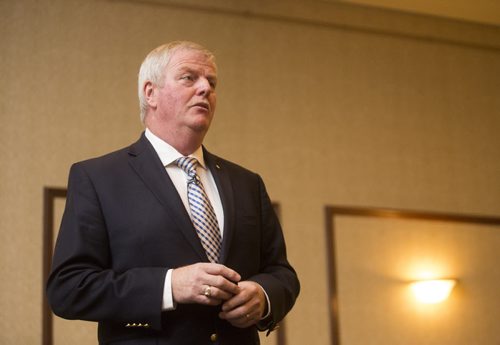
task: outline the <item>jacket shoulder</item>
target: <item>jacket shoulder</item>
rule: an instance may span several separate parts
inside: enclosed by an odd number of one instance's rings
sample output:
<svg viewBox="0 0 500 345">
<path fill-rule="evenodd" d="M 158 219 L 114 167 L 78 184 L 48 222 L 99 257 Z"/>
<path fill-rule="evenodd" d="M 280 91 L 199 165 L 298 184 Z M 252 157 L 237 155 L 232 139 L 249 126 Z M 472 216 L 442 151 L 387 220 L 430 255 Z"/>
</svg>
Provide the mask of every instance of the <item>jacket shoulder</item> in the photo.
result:
<svg viewBox="0 0 500 345">
<path fill-rule="evenodd" d="M 77 168 L 83 168 L 86 170 L 91 170 L 98 169 L 96 170 L 106 169 L 104 170 L 112 169 L 114 167 L 118 168 L 122 164 L 127 163 L 129 156 L 135 156 L 139 154 L 145 149 L 147 149 L 147 140 L 142 135 L 139 140 L 132 144 L 127 146 L 105 154 L 95 157 L 87 159 L 77 162 L 73 164 L 72 169 Z"/>
<path fill-rule="evenodd" d="M 215 166 L 217 168 L 224 168 L 231 172 L 243 175 L 250 177 L 260 177 L 257 173 L 250 170 L 236 163 L 220 157 L 209 152 L 205 150 L 204 154 L 207 161 L 211 166 Z"/>
</svg>

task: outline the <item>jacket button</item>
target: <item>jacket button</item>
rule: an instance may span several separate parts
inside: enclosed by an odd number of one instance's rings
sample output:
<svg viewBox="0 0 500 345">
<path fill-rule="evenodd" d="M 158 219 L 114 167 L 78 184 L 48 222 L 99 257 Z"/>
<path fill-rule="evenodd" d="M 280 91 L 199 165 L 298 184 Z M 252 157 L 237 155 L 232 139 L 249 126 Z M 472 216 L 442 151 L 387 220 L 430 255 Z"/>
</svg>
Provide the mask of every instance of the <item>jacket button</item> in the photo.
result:
<svg viewBox="0 0 500 345">
<path fill-rule="evenodd" d="M 218 338 L 218 335 L 216 333 L 212 333 L 214 334 L 211 334 L 210 339 L 212 342 L 216 342 Z"/>
</svg>

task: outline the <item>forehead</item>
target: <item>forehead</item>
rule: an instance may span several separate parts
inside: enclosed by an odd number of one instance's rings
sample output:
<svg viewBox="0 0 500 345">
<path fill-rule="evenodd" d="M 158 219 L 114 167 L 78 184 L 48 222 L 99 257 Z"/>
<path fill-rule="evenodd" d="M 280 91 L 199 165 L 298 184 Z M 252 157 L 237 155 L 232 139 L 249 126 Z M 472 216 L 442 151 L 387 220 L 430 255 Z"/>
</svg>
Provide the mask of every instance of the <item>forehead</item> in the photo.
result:
<svg viewBox="0 0 500 345">
<path fill-rule="evenodd" d="M 189 49 L 181 49 L 174 52 L 169 61 L 167 65 L 167 72 L 169 71 L 173 72 L 187 69 L 191 70 L 195 70 L 209 74 L 216 75 L 217 68 L 212 58 L 205 53 L 201 51 Z"/>
</svg>

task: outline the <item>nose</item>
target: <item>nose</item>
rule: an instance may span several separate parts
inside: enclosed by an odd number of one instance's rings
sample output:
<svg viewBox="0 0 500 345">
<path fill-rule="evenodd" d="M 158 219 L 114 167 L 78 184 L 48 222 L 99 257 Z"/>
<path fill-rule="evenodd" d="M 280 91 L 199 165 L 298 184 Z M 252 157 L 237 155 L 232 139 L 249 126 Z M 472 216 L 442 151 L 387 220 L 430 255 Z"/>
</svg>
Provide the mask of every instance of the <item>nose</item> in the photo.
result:
<svg viewBox="0 0 500 345">
<path fill-rule="evenodd" d="M 198 94 L 208 96 L 213 90 L 213 88 L 210 82 L 207 78 L 201 77 L 198 79 L 197 92 Z"/>
</svg>

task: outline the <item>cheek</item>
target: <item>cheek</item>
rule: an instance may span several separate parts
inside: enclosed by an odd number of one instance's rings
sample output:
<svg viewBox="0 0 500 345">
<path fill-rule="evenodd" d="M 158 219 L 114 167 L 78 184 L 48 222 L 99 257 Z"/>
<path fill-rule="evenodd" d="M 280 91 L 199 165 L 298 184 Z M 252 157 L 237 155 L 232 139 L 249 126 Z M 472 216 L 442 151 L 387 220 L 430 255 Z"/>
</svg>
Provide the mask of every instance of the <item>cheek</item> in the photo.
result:
<svg viewBox="0 0 500 345">
<path fill-rule="evenodd" d="M 176 97 L 172 97 L 172 95 L 168 93 L 166 93 L 162 95 L 161 100 L 161 106 L 165 113 L 166 112 L 171 113 L 175 113 L 179 103 L 178 99 Z"/>
<path fill-rule="evenodd" d="M 210 100 L 212 112 L 214 112 L 216 107 L 217 102 L 216 95 L 217 94 L 213 93 L 210 98 Z"/>
</svg>

